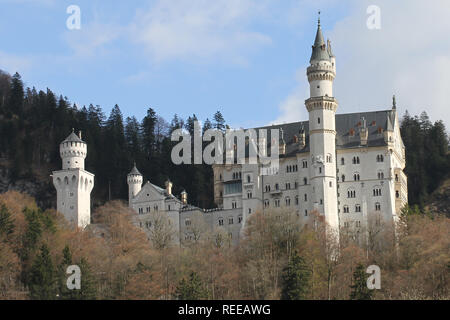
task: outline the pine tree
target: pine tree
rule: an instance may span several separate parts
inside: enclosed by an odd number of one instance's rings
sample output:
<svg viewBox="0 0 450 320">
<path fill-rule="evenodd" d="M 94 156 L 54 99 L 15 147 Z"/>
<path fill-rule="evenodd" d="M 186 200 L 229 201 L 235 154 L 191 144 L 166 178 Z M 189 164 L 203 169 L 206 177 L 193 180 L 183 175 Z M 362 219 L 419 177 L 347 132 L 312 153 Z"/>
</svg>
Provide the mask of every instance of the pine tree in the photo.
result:
<svg viewBox="0 0 450 320">
<path fill-rule="evenodd" d="M 192 271 L 187 281 L 184 277 L 178 285 L 176 291 L 176 295 L 178 300 L 199 300 L 207 298 L 207 291 L 205 290 L 202 282 L 198 275 Z"/>
<path fill-rule="evenodd" d="M 54 266 L 53 265 L 48 246 L 44 244 L 40 250 L 40 254 L 36 257 L 31 269 L 30 274 L 28 285 L 30 291 L 30 295 L 31 299 L 42 300 L 54 300 L 57 296 L 57 292 Z"/>
<path fill-rule="evenodd" d="M 281 299 L 286 300 L 300 300 L 307 299 L 310 291 L 311 271 L 303 257 L 299 256 L 295 251 L 289 262 L 287 267 L 283 270 L 282 281 L 282 288 Z"/>
<path fill-rule="evenodd" d="M 353 274 L 353 283 L 350 287 L 352 290 L 350 296 L 350 300 L 372 300 L 373 291 L 367 288 L 367 280 L 368 276 L 365 271 L 363 264 L 358 264 Z"/>
<path fill-rule="evenodd" d="M 214 115 L 214 128 L 218 130 L 224 131 L 225 129 L 225 121 L 223 116 L 221 112 L 219 111 L 217 111 Z"/>
</svg>

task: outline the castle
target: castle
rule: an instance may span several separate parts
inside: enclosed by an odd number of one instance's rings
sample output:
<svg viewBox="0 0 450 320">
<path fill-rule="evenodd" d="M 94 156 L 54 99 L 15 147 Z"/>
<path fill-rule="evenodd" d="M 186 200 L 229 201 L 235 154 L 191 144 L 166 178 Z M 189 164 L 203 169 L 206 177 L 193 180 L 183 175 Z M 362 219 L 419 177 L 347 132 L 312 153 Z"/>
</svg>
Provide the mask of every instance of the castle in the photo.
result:
<svg viewBox="0 0 450 320">
<path fill-rule="evenodd" d="M 398 116 L 394 98 L 392 107 L 387 110 L 335 115 L 339 104 L 333 95 L 333 84 L 336 74 L 336 60 L 329 40 L 325 43 L 319 20 L 317 31 L 307 72 L 307 76 L 310 86 L 310 98 L 305 101 L 310 120 L 265 127 L 265 129 L 277 129 L 280 133 L 280 146 L 279 169 L 275 174 L 267 175 L 262 173 L 262 164 L 214 164 L 214 199 L 218 209 L 206 210 L 188 204 L 188 197 L 185 190 L 178 198 L 172 194 L 172 183 L 167 181 L 164 189 L 149 182 L 143 184 L 143 177 L 135 166 L 128 175 L 127 181 L 129 188 L 129 205 L 137 214 L 137 224 L 149 233 L 152 227 L 152 213 L 166 214 L 176 234 L 177 241 L 189 240 L 196 236 L 192 230 L 193 220 L 200 218 L 209 229 L 222 228 L 234 243 L 238 242 L 247 219 L 253 212 L 282 208 L 294 211 L 303 225 L 311 224 L 315 212 L 322 217 L 329 227 L 337 232 L 343 229 L 352 229 L 358 240 L 360 230 L 368 225 L 369 218 L 376 218 L 378 224 L 383 222 L 395 225 L 401 209 L 407 202 L 407 178 L 403 171 L 405 164 L 405 150 L 400 133 Z M 54 182 L 58 192 L 58 209 L 71 219 L 77 219 L 82 225 L 88 214 L 89 194 L 93 184 L 93 175 L 83 170 L 79 162 L 86 156 L 85 145 L 73 134 L 62 143 L 63 170 L 54 173 Z M 75 192 L 71 184 L 81 186 Z"/>
</svg>

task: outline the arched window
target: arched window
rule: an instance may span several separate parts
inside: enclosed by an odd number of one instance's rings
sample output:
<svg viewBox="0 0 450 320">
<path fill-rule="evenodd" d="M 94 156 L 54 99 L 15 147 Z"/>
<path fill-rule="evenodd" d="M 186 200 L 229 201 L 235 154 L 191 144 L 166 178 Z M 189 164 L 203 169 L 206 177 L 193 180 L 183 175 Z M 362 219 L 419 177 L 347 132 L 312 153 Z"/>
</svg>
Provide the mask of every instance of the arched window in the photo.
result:
<svg viewBox="0 0 450 320">
<path fill-rule="evenodd" d="M 285 199 L 285 204 L 286 206 L 290 206 L 290 199 L 291 198 L 287 197 Z"/>
<path fill-rule="evenodd" d="M 299 199 L 298 194 L 295 198 L 295 204 L 298 205 L 299 205 Z"/>
<path fill-rule="evenodd" d="M 396 190 L 396 198 L 399 198 L 400 196 L 399 192 L 400 191 Z"/>
<path fill-rule="evenodd" d="M 378 179 L 381 179 L 379 180 L 384 179 L 384 173 L 381 171 L 379 171 L 377 175 L 378 175 Z"/>
<path fill-rule="evenodd" d="M 247 198 L 250 199 L 252 198 L 252 193 L 253 192 L 249 191 L 247 193 Z"/>
<path fill-rule="evenodd" d="M 345 165 L 345 160 L 342 156 L 341 161 L 341 165 Z"/>
<path fill-rule="evenodd" d="M 330 154 L 329 153 L 326 157 L 326 161 L 327 163 L 331 163 L 332 161 L 332 155 Z"/>
<path fill-rule="evenodd" d="M 356 198 L 356 192 L 353 188 L 349 188 L 348 191 L 348 198 Z"/>
<path fill-rule="evenodd" d="M 384 162 L 384 157 L 381 153 L 380 155 L 377 155 L 377 162 Z"/>
<path fill-rule="evenodd" d="M 345 182 L 345 175 L 342 175 L 342 182 Z"/>
<path fill-rule="evenodd" d="M 354 181 L 360 181 L 360 175 L 357 171 L 355 174 L 354 172 Z"/>
<path fill-rule="evenodd" d="M 308 181 L 308 179 L 306 177 L 302 180 L 304 181 L 304 185 L 307 185 Z"/>
<path fill-rule="evenodd" d="M 247 182 L 250 183 L 251 182 L 251 178 L 250 175 L 247 175 Z"/>
<path fill-rule="evenodd" d="M 375 210 L 377 211 L 381 211 L 381 207 L 380 203 L 376 202 L 378 203 L 375 203 Z"/>
<path fill-rule="evenodd" d="M 307 194 L 304 194 L 304 201 L 307 202 Z"/>
<path fill-rule="evenodd" d="M 344 213 L 349 213 L 349 207 L 346 205 L 344 205 L 343 210 Z"/>
<path fill-rule="evenodd" d="M 355 207 L 355 212 L 361 212 L 361 206 L 358 204 L 356 204 Z"/>
<path fill-rule="evenodd" d="M 380 196 L 382 195 L 381 188 L 379 186 L 375 186 L 377 187 L 374 187 L 373 192 L 373 196 Z"/>
<path fill-rule="evenodd" d="M 223 218 L 221 217 L 219 217 L 218 220 L 218 224 L 219 226 L 223 226 L 224 224 Z"/>
</svg>

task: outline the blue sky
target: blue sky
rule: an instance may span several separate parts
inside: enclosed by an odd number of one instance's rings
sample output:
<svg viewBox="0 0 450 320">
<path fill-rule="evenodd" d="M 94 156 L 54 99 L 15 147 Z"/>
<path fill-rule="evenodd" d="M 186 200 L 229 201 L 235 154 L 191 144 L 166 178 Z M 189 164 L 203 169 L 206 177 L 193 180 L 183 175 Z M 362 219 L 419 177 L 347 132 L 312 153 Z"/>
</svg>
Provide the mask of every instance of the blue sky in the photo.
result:
<svg viewBox="0 0 450 320">
<path fill-rule="evenodd" d="M 325 36 L 331 39 L 338 67 L 334 93 L 339 102 L 339 113 L 380 110 L 390 108 L 392 95 L 396 93 L 401 115 L 407 109 L 415 115 L 426 109 L 433 120 L 442 119 L 449 125 L 450 118 L 446 109 L 450 107 L 448 91 L 450 84 L 449 2 L 436 0 L 431 7 L 426 1 L 302 0 L 173 0 L 135 1 L 101 0 L 70 1 L 60 0 L 0 0 L 0 68 L 12 74 L 18 70 L 27 85 L 42 89 L 48 88 L 80 105 L 99 104 L 107 115 L 114 104 L 118 104 L 125 116 L 143 117 L 148 107 L 152 107 L 169 122 L 175 114 L 186 117 L 194 113 L 202 120 L 220 109 L 232 127 L 246 127 L 308 119 L 303 102 L 308 96 L 308 85 L 305 72 L 316 30 L 317 10 L 322 10 L 321 18 Z M 74 4 L 81 8 L 81 30 L 70 30 L 66 27 L 67 7 Z M 366 25 L 368 6 L 373 4 L 380 7 L 381 30 L 369 30 Z"/>
</svg>

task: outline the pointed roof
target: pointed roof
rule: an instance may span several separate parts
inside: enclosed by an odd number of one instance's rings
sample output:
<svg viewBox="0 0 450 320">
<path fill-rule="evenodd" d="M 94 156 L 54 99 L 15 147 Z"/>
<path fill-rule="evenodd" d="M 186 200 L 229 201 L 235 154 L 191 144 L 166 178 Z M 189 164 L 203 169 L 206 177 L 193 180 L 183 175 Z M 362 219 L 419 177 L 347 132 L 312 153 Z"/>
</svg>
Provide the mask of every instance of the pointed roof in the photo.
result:
<svg viewBox="0 0 450 320">
<path fill-rule="evenodd" d="M 130 175 L 139 175 L 143 176 L 142 175 L 139 171 L 136 166 L 136 163 L 134 163 L 134 166 L 129 174 Z"/>
<path fill-rule="evenodd" d="M 330 56 L 328 51 L 326 47 L 320 23 L 320 17 L 319 15 L 318 26 L 317 31 L 313 47 L 312 48 L 312 54 L 310 59 L 310 63 L 313 60 L 329 60 Z"/>
<path fill-rule="evenodd" d="M 79 138 L 79 136 L 78 136 L 74 133 L 74 129 L 73 128 L 71 134 L 61 143 L 70 142 L 78 142 L 85 143 L 84 141 Z"/>
</svg>

